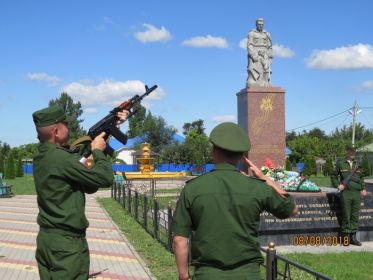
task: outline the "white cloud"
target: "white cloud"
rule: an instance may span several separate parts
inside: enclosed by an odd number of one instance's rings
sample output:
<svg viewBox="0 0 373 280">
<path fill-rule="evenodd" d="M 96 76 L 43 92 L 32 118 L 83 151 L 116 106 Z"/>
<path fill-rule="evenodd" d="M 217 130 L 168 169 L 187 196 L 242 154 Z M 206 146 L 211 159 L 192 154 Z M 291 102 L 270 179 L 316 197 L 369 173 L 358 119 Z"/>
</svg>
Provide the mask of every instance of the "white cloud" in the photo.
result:
<svg viewBox="0 0 373 280">
<path fill-rule="evenodd" d="M 243 49 L 247 49 L 247 40 L 249 39 L 245 38 L 243 39 L 241 39 L 239 43 L 239 47 Z"/>
<path fill-rule="evenodd" d="M 84 111 L 86 113 L 96 113 L 97 112 L 97 108 L 93 107 L 87 107 L 89 108 L 85 108 Z"/>
<path fill-rule="evenodd" d="M 373 91 L 373 80 L 368 80 L 361 83 L 362 84 L 353 87 L 353 90 L 356 91 L 360 92 L 369 91 Z"/>
<path fill-rule="evenodd" d="M 273 48 L 273 55 L 274 57 L 289 58 L 293 57 L 295 55 L 294 51 L 289 48 L 279 44 L 274 44 L 272 48 Z M 247 49 L 247 38 L 243 38 L 245 39 L 241 39 L 239 43 L 239 47 L 243 49 Z"/>
<path fill-rule="evenodd" d="M 310 57 L 306 59 L 306 63 L 307 67 L 326 70 L 330 69 L 334 70 L 343 69 L 352 69 L 373 68 L 373 46 L 366 44 L 358 44 L 353 46 L 341 47 L 329 50 L 314 50 Z"/>
<path fill-rule="evenodd" d="M 134 34 L 134 37 L 138 40 L 144 43 L 153 42 L 164 42 L 170 40 L 172 37 L 169 31 L 163 26 L 160 28 L 158 28 L 150 24 L 144 23 L 143 26 L 145 29 L 145 31 L 139 31 Z"/>
<path fill-rule="evenodd" d="M 289 58 L 293 57 L 295 55 L 294 51 L 289 48 L 282 45 L 276 44 L 274 44 L 273 47 L 273 55 L 274 57 Z"/>
<path fill-rule="evenodd" d="M 75 101 L 79 101 L 85 106 L 90 107 L 104 105 L 116 106 L 127 100 L 137 94 L 140 95 L 145 92 L 145 85 L 143 82 L 136 80 L 131 80 L 123 82 L 122 81 L 104 80 L 95 85 L 88 82 L 75 82 L 68 84 L 63 87 L 63 91 L 68 93 Z M 146 107 L 151 106 L 151 101 L 162 99 L 165 95 L 165 92 L 159 87 L 144 99 L 141 104 Z"/>
<path fill-rule="evenodd" d="M 47 82 L 49 86 L 55 86 L 59 83 L 60 79 L 58 77 L 54 76 L 50 76 L 46 73 L 43 73 L 40 72 L 36 73 L 29 73 L 26 75 L 26 79 L 29 80 L 43 81 Z"/>
<path fill-rule="evenodd" d="M 237 120 L 235 115 L 217 115 L 212 118 L 212 121 L 217 123 L 228 122 L 232 122 L 237 123 Z"/>
<path fill-rule="evenodd" d="M 206 35 L 208 36 L 201 36 L 193 37 L 183 41 L 181 45 L 199 48 L 208 47 L 222 48 L 226 48 L 230 47 L 226 40 L 222 37 L 214 37 L 210 35 Z"/>
</svg>

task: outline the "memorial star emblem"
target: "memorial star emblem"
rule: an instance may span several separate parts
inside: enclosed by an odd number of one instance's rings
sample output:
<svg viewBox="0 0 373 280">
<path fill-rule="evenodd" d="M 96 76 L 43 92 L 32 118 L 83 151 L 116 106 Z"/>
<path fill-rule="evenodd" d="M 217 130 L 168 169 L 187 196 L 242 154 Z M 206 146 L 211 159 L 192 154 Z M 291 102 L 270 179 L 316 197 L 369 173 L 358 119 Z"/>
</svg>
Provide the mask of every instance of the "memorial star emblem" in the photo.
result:
<svg viewBox="0 0 373 280">
<path fill-rule="evenodd" d="M 273 107 L 271 98 L 267 97 L 268 98 L 263 98 L 260 106 L 260 109 L 265 112 L 268 112 L 273 110 Z"/>
</svg>

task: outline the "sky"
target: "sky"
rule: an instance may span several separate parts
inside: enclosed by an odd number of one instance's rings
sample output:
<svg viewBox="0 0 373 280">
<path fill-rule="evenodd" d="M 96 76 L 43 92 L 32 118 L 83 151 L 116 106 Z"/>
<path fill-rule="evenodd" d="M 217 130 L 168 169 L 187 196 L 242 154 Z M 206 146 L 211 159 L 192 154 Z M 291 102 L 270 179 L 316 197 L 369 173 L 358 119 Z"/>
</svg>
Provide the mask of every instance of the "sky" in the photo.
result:
<svg viewBox="0 0 373 280">
<path fill-rule="evenodd" d="M 356 119 L 368 128 L 373 128 L 373 68 L 372 1 L 322 0 L 305 1 L 293 0 L 276 1 L 222 0 L 190 0 L 186 1 L 166 0 L 119 1 L 77 0 L 52 1 L 42 0 L 13 0 L 0 2 L 0 141 L 8 143 L 12 147 L 37 142 L 32 113 L 47 106 L 50 100 L 58 98 L 62 92 L 66 92 L 77 102 L 81 102 L 84 112 L 82 126 L 87 129 L 103 117 L 114 107 L 135 94 L 142 94 L 145 85 L 151 86 L 157 84 L 159 88 L 144 100 L 144 105 L 153 115 L 162 116 L 170 126 L 174 127 L 182 134 L 182 124 L 200 119 L 204 120 L 207 134 L 220 122 L 227 121 L 237 122 L 237 104 L 236 93 L 245 87 L 247 75 L 247 54 L 245 42 L 248 31 L 255 28 L 255 20 L 261 16 L 265 21 L 264 28 L 271 34 L 274 52 L 272 68 L 272 85 L 285 89 L 286 131 L 300 131 L 319 127 L 329 133 L 337 127 L 350 124 L 353 118 L 347 111 L 356 102 L 363 109 Z M 324 118 L 328 121 L 316 123 Z"/>
</svg>

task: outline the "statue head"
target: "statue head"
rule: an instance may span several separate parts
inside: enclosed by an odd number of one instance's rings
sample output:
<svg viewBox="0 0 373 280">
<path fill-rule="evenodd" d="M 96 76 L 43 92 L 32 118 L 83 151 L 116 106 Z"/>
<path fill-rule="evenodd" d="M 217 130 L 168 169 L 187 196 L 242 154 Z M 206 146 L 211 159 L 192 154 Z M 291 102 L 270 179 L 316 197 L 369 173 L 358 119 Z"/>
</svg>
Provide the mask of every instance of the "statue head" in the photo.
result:
<svg viewBox="0 0 373 280">
<path fill-rule="evenodd" d="M 264 19 L 262 18 L 258 18 L 256 21 L 256 27 L 257 31 L 262 32 L 264 28 Z"/>
</svg>

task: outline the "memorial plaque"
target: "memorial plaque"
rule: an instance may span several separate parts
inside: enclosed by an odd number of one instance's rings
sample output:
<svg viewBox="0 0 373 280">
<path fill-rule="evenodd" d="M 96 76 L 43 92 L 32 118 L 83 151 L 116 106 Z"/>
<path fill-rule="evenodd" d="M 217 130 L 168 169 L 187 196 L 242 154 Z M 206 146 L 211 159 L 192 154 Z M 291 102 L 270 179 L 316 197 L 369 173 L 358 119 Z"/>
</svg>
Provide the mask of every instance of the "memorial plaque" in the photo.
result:
<svg viewBox="0 0 373 280">
<path fill-rule="evenodd" d="M 282 220 L 276 218 L 272 215 L 266 212 L 261 214 L 261 223 L 259 231 L 261 246 L 267 246 L 269 241 L 273 241 L 277 245 L 320 246 L 334 246 L 338 242 L 343 242 L 343 240 L 338 239 L 341 220 L 341 216 L 339 202 L 339 197 L 333 192 L 323 192 L 319 193 L 291 193 L 295 200 L 300 212 L 298 216 Z M 359 231 L 357 235 L 360 241 L 369 241 L 373 240 L 373 195 L 367 195 L 362 199 L 359 222 Z"/>
</svg>

